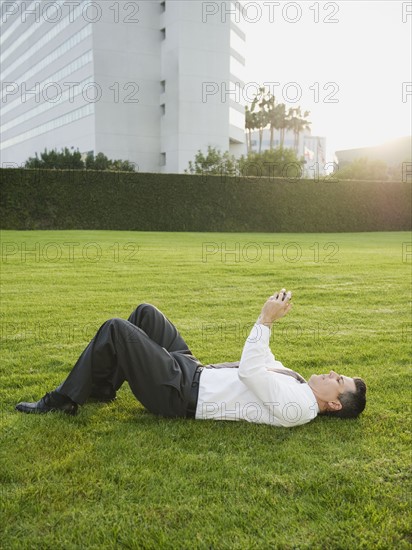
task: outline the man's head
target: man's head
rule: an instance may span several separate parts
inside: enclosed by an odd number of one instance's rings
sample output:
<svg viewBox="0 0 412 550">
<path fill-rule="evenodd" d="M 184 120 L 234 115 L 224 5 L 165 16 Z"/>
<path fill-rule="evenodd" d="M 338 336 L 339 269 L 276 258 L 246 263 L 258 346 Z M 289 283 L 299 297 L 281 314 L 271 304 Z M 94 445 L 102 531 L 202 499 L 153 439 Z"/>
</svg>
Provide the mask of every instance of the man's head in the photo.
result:
<svg viewBox="0 0 412 550">
<path fill-rule="evenodd" d="M 360 378 L 352 378 L 340 375 L 333 371 L 326 375 L 312 375 L 308 382 L 317 400 L 321 414 L 343 418 L 352 418 L 356 417 L 364 410 L 366 402 L 366 383 Z"/>
</svg>

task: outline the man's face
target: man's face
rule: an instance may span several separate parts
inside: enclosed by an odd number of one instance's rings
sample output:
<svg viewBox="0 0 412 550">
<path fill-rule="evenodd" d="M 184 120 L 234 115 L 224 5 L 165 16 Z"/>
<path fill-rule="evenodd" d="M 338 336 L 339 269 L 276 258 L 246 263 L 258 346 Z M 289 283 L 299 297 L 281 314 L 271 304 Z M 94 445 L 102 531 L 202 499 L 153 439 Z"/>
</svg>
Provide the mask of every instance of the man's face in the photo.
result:
<svg viewBox="0 0 412 550">
<path fill-rule="evenodd" d="M 315 394 L 317 398 L 325 402 L 334 402 L 338 401 L 338 395 L 347 391 L 355 392 L 356 388 L 354 379 L 346 376 L 340 375 L 331 370 L 329 374 L 312 375 L 309 379 L 308 383 Z"/>
</svg>

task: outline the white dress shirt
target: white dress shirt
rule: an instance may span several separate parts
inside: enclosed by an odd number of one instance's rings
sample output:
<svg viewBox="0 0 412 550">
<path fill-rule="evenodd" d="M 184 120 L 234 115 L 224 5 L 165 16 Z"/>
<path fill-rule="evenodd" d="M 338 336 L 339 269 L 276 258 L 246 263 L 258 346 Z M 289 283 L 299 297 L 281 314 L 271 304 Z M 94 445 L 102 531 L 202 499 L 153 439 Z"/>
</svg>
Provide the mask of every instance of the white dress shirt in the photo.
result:
<svg viewBox="0 0 412 550">
<path fill-rule="evenodd" d="M 275 426 L 291 427 L 307 423 L 317 416 L 319 409 L 315 396 L 307 383 L 301 383 L 293 377 L 268 370 L 269 367 L 285 368 L 282 363 L 276 360 L 269 347 L 270 329 L 265 325 L 256 323 L 245 343 L 240 361 L 239 368 L 204 368 L 200 376 L 198 400 L 195 417 L 197 419 L 232 420 L 243 420 L 255 423 L 263 423 Z"/>
</svg>

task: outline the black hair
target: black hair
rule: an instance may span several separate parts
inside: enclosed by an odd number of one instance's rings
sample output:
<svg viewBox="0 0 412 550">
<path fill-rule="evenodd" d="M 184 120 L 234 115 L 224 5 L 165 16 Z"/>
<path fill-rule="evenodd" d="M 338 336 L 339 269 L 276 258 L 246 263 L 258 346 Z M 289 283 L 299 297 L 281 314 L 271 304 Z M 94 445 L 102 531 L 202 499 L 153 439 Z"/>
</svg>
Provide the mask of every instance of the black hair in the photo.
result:
<svg viewBox="0 0 412 550">
<path fill-rule="evenodd" d="M 335 411 L 326 411 L 322 413 L 326 416 L 330 416 L 342 418 L 356 418 L 365 409 L 366 401 L 366 385 L 362 378 L 357 377 L 353 378 L 356 387 L 355 391 L 346 391 L 343 393 L 339 394 L 338 398 L 342 405 L 342 409 Z"/>
</svg>

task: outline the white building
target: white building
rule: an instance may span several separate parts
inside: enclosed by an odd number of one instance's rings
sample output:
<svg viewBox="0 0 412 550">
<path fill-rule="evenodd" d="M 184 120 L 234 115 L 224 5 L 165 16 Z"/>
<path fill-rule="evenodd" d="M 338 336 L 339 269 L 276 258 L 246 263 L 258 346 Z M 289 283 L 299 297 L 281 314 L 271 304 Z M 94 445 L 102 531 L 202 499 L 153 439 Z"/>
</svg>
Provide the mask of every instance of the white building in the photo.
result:
<svg viewBox="0 0 412 550">
<path fill-rule="evenodd" d="M 23 2 L 3 2 L 1 6 L 1 118 L 0 137 L 1 166 L 20 166 L 29 157 L 48 149 L 75 148 L 84 153 L 91 151 L 134 162 L 140 172 L 183 172 L 199 149 L 206 152 L 208 145 L 237 155 L 244 152 L 244 106 L 243 95 L 245 35 L 236 21 L 236 7 L 240 3 L 167 0 L 128 2 L 48 0 L 27 0 Z"/>
<path fill-rule="evenodd" d="M 312 179 L 316 179 L 320 176 L 324 176 L 328 171 L 328 167 L 326 161 L 326 137 L 312 136 L 310 130 L 305 130 L 300 133 L 299 138 L 298 151 L 297 155 L 299 159 L 303 157 L 305 161 L 303 172 L 304 177 Z M 285 130 L 283 148 L 295 149 L 295 137 L 292 130 Z M 261 147 L 261 151 L 270 150 L 270 128 L 264 128 L 263 133 Z M 252 131 L 251 143 L 253 152 L 259 152 L 259 130 Z M 280 130 L 274 130 L 273 135 L 273 148 L 278 148 L 280 145 Z"/>
</svg>

